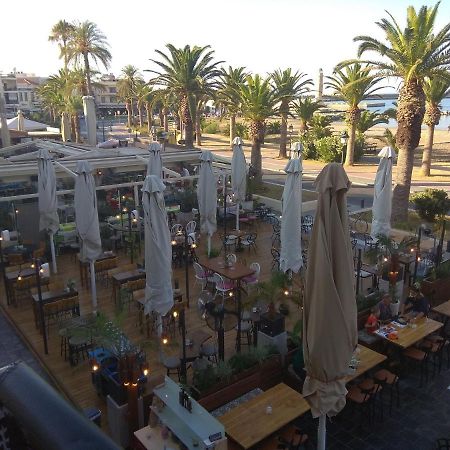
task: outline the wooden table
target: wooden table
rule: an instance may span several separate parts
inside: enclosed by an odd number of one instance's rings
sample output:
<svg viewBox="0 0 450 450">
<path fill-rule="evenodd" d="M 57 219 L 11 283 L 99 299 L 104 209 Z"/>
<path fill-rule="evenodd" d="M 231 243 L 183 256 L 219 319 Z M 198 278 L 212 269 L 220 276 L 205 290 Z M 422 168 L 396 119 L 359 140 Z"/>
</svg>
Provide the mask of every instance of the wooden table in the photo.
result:
<svg viewBox="0 0 450 450">
<path fill-rule="evenodd" d="M 431 309 L 435 312 L 445 317 L 444 324 L 443 326 L 446 327 L 447 324 L 450 319 L 450 300 L 448 301 L 443 303 Z"/>
<path fill-rule="evenodd" d="M 281 383 L 248 401 L 234 408 L 230 411 L 217 419 L 225 426 L 226 434 L 245 449 L 250 448 L 295 419 L 311 409 L 302 395 L 285 384 Z M 272 408 L 272 414 L 266 414 L 266 408 L 270 404 Z"/>
<path fill-rule="evenodd" d="M 223 256 L 210 259 L 202 259 L 197 262 L 208 271 L 214 272 L 224 277 L 236 282 L 238 313 L 238 317 L 241 318 L 241 279 L 253 274 L 254 270 L 238 262 L 229 267 L 225 267 L 225 262 Z M 237 329 L 238 336 L 236 349 L 239 354 L 241 347 L 240 337 L 241 333 L 241 320 L 238 320 L 238 331 Z"/>
<path fill-rule="evenodd" d="M 392 323 L 388 326 L 393 326 L 396 330 L 398 334 L 398 339 L 392 340 L 385 337 L 377 333 L 376 334 L 386 340 L 400 347 L 405 349 L 413 345 L 417 342 L 439 329 L 443 326 L 443 323 L 425 317 L 415 321 L 416 325 L 416 328 L 411 328 L 408 326 L 401 328 Z"/>
<path fill-rule="evenodd" d="M 360 351 L 358 355 L 359 364 L 355 372 L 345 377 L 347 383 L 348 382 L 358 377 L 387 359 L 387 357 L 364 346 L 357 344 Z"/>
<path fill-rule="evenodd" d="M 190 362 L 196 359 L 200 354 L 201 345 L 207 340 L 211 337 L 211 334 L 201 329 L 194 332 L 187 334 L 186 339 L 191 341 L 193 345 L 186 346 L 186 362 Z"/>
<path fill-rule="evenodd" d="M 113 282 L 113 293 L 115 304 L 117 300 L 117 290 L 121 285 L 126 283 L 129 281 L 133 281 L 141 279 L 146 277 L 146 273 L 145 270 L 139 269 L 134 270 L 125 272 L 117 273 L 112 276 Z"/>
<path fill-rule="evenodd" d="M 14 291 L 13 286 L 19 276 L 23 279 L 24 278 L 30 278 L 35 276 L 36 272 L 34 268 L 28 267 L 17 271 L 9 272 L 5 273 L 6 290 L 7 302 L 8 306 L 14 299 Z M 49 282 L 49 278 L 45 278 L 41 277 L 41 285 L 48 285 Z M 35 285 L 33 281 L 33 286 Z"/>
<path fill-rule="evenodd" d="M 71 291 L 59 290 L 57 291 L 52 291 L 42 292 L 41 299 L 42 297 L 42 304 L 51 303 L 62 299 L 71 297 L 78 296 L 78 291 L 75 290 Z M 35 322 L 36 328 L 40 328 L 41 322 L 40 308 L 39 301 L 39 294 L 33 294 L 32 297 L 33 303 L 32 301 Z"/>
</svg>

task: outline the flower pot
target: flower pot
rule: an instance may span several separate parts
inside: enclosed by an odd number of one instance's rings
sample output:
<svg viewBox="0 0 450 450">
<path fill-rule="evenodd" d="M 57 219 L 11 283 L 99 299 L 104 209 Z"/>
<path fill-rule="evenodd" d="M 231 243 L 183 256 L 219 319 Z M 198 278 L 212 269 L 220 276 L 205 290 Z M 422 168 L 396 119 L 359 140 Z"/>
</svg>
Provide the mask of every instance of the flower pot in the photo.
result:
<svg viewBox="0 0 450 450">
<path fill-rule="evenodd" d="M 397 303 L 392 303 L 390 304 L 390 308 L 392 316 L 397 317 L 399 313 L 400 302 L 395 302 Z"/>
</svg>

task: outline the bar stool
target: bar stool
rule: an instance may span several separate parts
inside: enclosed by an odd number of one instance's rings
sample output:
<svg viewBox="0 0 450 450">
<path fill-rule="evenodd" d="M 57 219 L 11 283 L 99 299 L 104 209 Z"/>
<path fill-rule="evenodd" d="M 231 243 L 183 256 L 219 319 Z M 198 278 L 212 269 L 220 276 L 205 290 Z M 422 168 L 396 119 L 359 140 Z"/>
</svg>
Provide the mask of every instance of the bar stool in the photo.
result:
<svg viewBox="0 0 450 450">
<path fill-rule="evenodd" d="M 252 330 L 252 326 L 251 322 L 245 320 L 241 320 L 241 325 L 240 336 L 238 332 L 236 338 L 236 348 L 239 341 L 241 345 L 246 345 L 251 346 L 252 342 L 251 332 Z M 237 332 L 238 330 L 238 326 L 236 324 L 235 328 Z"/>
<path fill-rule="evenodd" d="M 179 358 L 168 356 L 163 356 L 162 361 L 163 364 L 167 371 L 167 376 L 169 376 L 172 374 L 177 374 L 178 378 L 178 381 L 180 381 L 180 367 L 181 363 Z"/>
</svg>

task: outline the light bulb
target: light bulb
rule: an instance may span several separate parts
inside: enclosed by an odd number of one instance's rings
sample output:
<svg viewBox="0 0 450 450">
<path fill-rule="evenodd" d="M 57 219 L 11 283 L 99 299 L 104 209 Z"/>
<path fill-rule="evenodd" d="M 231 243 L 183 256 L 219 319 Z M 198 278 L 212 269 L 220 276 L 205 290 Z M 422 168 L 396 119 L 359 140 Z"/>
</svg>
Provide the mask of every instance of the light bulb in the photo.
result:
<svg viewBox="0 0 450 450">
<path fill-rule="evenodd" d="M 144 369 L 143 372 L 144 376 L 147 376 L 149 372 L 148 369 Z"/>
<path fill-rule="evenodd" d="M 98 371 L 99 368 L 98 365 L 94 364 L 92 367 L 92 369 L 94 372 Z"/>
<path fill-rule="evenodd" d="M 173 312 L 173 317 L 176 318 L 178 317 L 178 312 L 176 311 Z"/>
</svg>

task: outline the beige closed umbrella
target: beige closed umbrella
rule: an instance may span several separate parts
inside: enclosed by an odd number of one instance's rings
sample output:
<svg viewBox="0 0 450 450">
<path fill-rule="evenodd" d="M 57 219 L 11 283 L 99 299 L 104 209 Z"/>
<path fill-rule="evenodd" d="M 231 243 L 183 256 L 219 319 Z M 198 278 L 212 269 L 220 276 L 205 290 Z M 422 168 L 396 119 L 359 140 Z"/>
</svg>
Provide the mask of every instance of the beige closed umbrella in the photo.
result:
<svg viewBox="0 0 450 450">
<path fill-rule="evenodd" d="M 303 347 L 306 373 L 307 374 L 303 389 L 303 394 L 310 404 L 313 417 L 319 417 L 318 449 L 325 449 L 325 434 L 326 416 L 334 416 L 345 407 L 347 391 L 344 378 L 348 373 L 352 354 L 357 344 L 357 319 L 352 252 L 349 233 L 346 195 L 351 184 L 342 166 L 337 163 L 331 163 L 324 167 L 315 182 L 318 198 L 314 225 L 309 246 L 303 317 L 304 332 L 303 337 Z"/>
<path fill-rule="evenodd" d="M 25 121 L 23 113 L 20 109 L 17 114 L 17 130 L 20 131 L 25 131 Z"/>
</svg>

